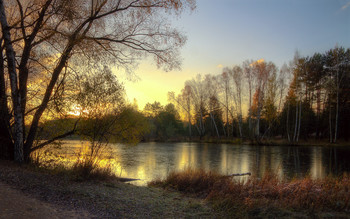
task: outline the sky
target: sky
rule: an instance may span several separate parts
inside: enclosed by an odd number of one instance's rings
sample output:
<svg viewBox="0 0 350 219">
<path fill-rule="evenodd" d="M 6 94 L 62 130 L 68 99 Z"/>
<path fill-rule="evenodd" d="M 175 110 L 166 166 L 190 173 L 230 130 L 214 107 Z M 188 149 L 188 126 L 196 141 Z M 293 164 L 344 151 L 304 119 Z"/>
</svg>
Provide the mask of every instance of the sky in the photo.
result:
<svg viewBox="0 0 350 219">
<path fill-rule="evenodd" d="M 150 60 L 143 60 L 135 70 L 138 80 L 132 81 L 125 80 L 124 83 L 128 99 L 131 103 L 136 99 L 140 110 L 148 102 L 158 101 L 163 105 L 167 104 L 167 95 L 168 91 L 180 92 L 184 85 L 185 81 L 193 78 L 198 74 L 220 74 L 223 67 L 230 67 L 241 64 L 245 60 L 255 60 L 262 59 L 273 62 L 279 67 L 293 59 L 296 50 L 303 56 L 313 55 L 316 51 L 322 53 L 337 46 L 350 48 L 350 0 L 216 0 L 197 0 L 197 9 L 192 12 L 186 12 L 179 18 L 172 19 L 172 25 L 176 27 L 187 36 L 187 44 L 181 49 L 182 63 L 182 69 L 166 72 L 156 67 Z"/>
</svg>

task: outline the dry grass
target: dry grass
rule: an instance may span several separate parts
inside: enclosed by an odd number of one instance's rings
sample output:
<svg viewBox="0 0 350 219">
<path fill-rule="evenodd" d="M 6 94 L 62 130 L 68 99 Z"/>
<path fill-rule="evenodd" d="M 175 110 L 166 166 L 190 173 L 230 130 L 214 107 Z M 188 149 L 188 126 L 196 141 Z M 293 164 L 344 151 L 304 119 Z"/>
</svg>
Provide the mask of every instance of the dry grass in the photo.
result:
<svg viewBox="0 0 350 219">
<path fill-rule="evenodd" d="M 150 186 L 160 186 L 166 188 L 170 188 L 186 193 L 190 193 L 194 194 L 207 196 L 214 186 L 215 183 L 227 177 L 225 177 L 216 173 L 212 172 L 207 172 L 200 169 L 196 170 L 189 168 L 181 172 L 171 172 L 165 180 L 157 180 L 153 181 L 148 184 Z"/>
<path fill-rule="evenodd" d="M 71 164 L 69 165 L 62 163 L 60 157 L 50 155 L 50 159 L 47 159 L 48 155 L 44 153 L 42 154 L 36 154 L 32 157 L 31 162 L 32 167 L 33 167 L 56 174 L 65 175 L 77 181 L 92 180 L 98 180 L 102 181 L 115 180 L 119 178 L 115 173 L 111 162 L 108 162 L 102 166 L 100 157 L 92 157 L 87 155 L 77 154 L 75 158 L 72 158 Z"/>
<path fill-rule="evenodd" d="M 207 172 L 200 170 L 187 169 L 182 172 L 172 173 L 163 181 L 155 181 L 149 184 L 161 187 L 175 189 L 185 193 L 189 193 L 203 197 L 213 204 L 216 208 L 224 211 L 231 216 L 256 216 L 255 214 L 258 210 L 258 215 L 262 214 L 266 216 L 266 212 L 272 209 L 278 209 L 278 211 L 305 212 L 308 214 L 316 214 L 322 212 L 338 212 L 343 213 L 350 212 L 350 177 L 347 175 L 337 178 L 331 177 L 324 179 L 315 180 L 310 178 L 287 180 L 281 180 L 275 175 L 270 173 L 265 175 L 262 179 L 252 177 L 245 182 L 241 181 L 232 180 L 232 177 L 228 177 L 211 172 Z"/>
<path fill-rule="evenodd" d="M 106 165 L 102 166 L 100 164 L 98 159 L 84 158 L 86 159 L 77 159 L 73 165 L 70 170 L 76 178 L 78 180 L 87 180 L 91 179 L 95 180 L 99 180 L 103 181 L 116 179 L 118 178 L 113 171 L 112 167 L 110 163 Z"/>
</svg>

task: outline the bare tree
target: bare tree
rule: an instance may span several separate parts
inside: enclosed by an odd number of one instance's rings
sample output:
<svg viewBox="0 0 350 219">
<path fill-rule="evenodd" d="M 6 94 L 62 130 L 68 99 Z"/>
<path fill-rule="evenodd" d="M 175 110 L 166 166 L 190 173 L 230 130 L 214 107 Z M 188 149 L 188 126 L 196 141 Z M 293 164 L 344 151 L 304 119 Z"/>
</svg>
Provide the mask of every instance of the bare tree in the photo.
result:
<svg viewBox="0 0 350 219">
<path fill-rule="evenodd" d="M 20 162 L 29 158 L 43 114 L 51 103 L 56 92 L 62 81 L 63 70 L 67 68 L 74 69 L 69 72 L 77 72 L 85 68 L 91 68 L 94 64 L 99 62 L 107 65 L 116 65 L 125 69 L 131 69 L 140 57 L 153 56 L 158 66 L 168 70 L 179 67 L 181 63 L 179 57 L 179 48 L 184 45 L 186 38 L 175 29 L 171 28 L 165 14 L 173 13 L 178 15 L 186 8 L 195 9 L 195 0 L 182 1 L 178 0 L 93 0 L 89 1 L 81 0 L 47 0 L 31 1 L 17 0 L 6 4 L 1 0 L 1 15 L 2 37 L 6 53 L 7 63 L 6 67 L 9 72 L 11 84 L 11 94 L 13 113 L 15 123 L 11 141 L 14 141 L 16 160 Z M 34 72 L 44 72 L 48 79 L 42 83 L 46 86 L 42 91 L 40 101 L 28 110 L 28 84 L 34 76 Z M 27 133 L 24 124 L 25 118 L 30 118 L 30 125 Z M 6 13 L 11 13 L 11 24 L 7 25 Z M 15 8 L 16 10 L 7 10 L 11 8 Z"/>
<path fill-rule="evenodd" d="M 261 112 L 263 108 L 264 103 L 262 102 L 264 101 L 265 89 L 267 83 L 270 75 L 274 72 L 276 72 L 276 66 L 271 62 L 267 63 L 263 60 L 258 60 L 252 63 L 251 62 L 252 69 L 253 67 L 254 76 L 256 79 L 256 84 L 254 98 L 254 105 L 256 117 L 255 126 L 256 124 L 255 133 L 255 137 L 259 142 L 260 138 L 260 126 Z"/>
<path fill-rule="evenodd" d="M 197 130 L 200 137 L 201 138 L 204 136 L 205 132 L 205 128 L 204 119 L 206 107 L 206 88 L 201 75 L 197 75 L 194 79 L 185 82 L 185 86 L 191 88 L 191 96 L 194 107 L 196 121 L 195 126 Z"/>
<path fill-rule="evenodd" d="M 4 4 L 2 0 L 0 0 L 0 19 L 2 30 L 2 35 L 3 37 L 7 60 L 7 66 L 10 80 L 11 88 L 11 94 L 13 107 L 14 117 L 14 134 L 15 132 L 14 141 L 14 160 L 18 162 L 23 162 L 24 158 L 23 153 L 24 125 L 24 120 L 23 115 L 21 112 L 22 108 L 21 104 L 22 100 L 21 94 L 18 87 L 17 75 L 16 70 L 16 63 L 15 52 L 13 48 L 10 32 L 10 28 L 7 22 L 7 18 L 6 16 Z"/>
<path fill-rule="evenodd" d="M 253 61 L 252 61 L 247 60 L 243 62 L 243 69 L 244 75 L 246 79 L 248 86 L 248 91 L 249 95 L 248 100 L 249 100 L 248 109 L 248 116 L 249 132 L 249 136 L 251 139 L 252 135 L 252 114 L 251 110 L 252 106 L 253 88 L 255 85 L 255 79 L 251 63 L 253 63 Z"/>
<path fill-rule="evenodd" d="M 278 111 L 280 112 L 281 110 L 283 99 L 286 95 L 286 91 L 287 85 L 288 84 L 290 79 L 291 71 L 287 64 L 283 64 L 281 68 L 280 69 L 277 81 L 278 83 L 279 96 Z"/>
<path fill-rule="evenodd" d="M 191 98 L 192 94 L 191 87 L 188 85 L 186 85 L 179 95 L 175 97 L 175 93 L 173 92 L 169 92 L 168 95 L 168 99 L 170 102 L 174 102 L 176 107 L 180 109 L 182 111 L 187 115 L 188 126 L 189 130 L 189 139 L 191 142 L 192 136 L 192 103 Z"/>
<path fill-rule="evenodd" d="M 232 70 L 232 72 L 231 76 L 233 79 L 234 84 L 235 92 L 233 93 L 235 102 L 236 102 L 237 113 L 239 132 L 239 134 L 241 138 L 243 137 L 242 130 L 242 122 L 243 124 L 242 117 L 243 117 L 242 112 L 242 92 L 243 86 L 242 88 L 243 78 L 243 71 L 241 67 L 239 66 L 234 66 Z"/>
<path fill-rule="evenodd" d="M 290 84 L 289 92 L 287 98 L 288 103 L 287 101 L 288 106 L 287 111 L 287 134 L 289 142 L 294 142 L 294 143 L 298 142 L 300 133 L 301 114 L 302 100 L 302 81 L 301 79 L 302 71 L 305 71 L 304 60 L 305 59 L 300 58 L 299 54 L 300 53 L 296 52 L 294 58 L 294 60 L 290 63 L 290 67 L 293 74 L 293 78 Z M 291 127 L 292 131 L 294 128 L 294 132 L 292 137 L 289 132 L 290 130 L 289 126 L 290 124 L 289 117 L 290 119 L 289 111 L 290 113 L 290 104 L 295 101 L 295 108 L 294 127 Z"/>
<path fill-rule="evenodd" d="M 225 133 L 228 138 L 230 136 L 229 125 L 230 105 L 230 99 L 231 89 L 230 80 L 231 82 L 230 74 L 231 70 L 228 68 L 224 68 L 222 74 L 218 76 L 217 85 L 221 88 L 220 90 L 223 95 L 223 101 L 220 101 L 223 106 L 225 109 L 226 125 L 225 123 L 226 130 L 226 132 L 224 128 Z"/>
<path fill-rule="evenodd" d="M 219 107 L 217 103 L 218 103 L 218 95 L 217 82 L 215 76 L 207 75 L 206 74 L 204 81 L 205 86 L 206 88 L 207 104 L 209 112 L 209 115 L 211 119 L 211 121 L 214 127 L 217 137 L 220 138 L 220 135 L 218 129 L 217 122 L 215 121 L 215 117 L 214 115 L 217 110 L 219 110 L 218 107 Z"/>
<path fill-rule="evenodd" d="M 296 112 L 295 119 L 295 124 L 294 129 L 293 142 L 298 142 L 299 140 L 301 119 L 302 103 L 301 105 L 302 99 L 302 90 L 301 75 L 301 71 L 305 71 L 305 60 L 301 58 L 298 58 L 298 54 L 296 54 L 294 59 L 295 59 L 294 77 L 295 77 L 295 89 L 296 101 L 295 108 L 296 106 L 295 114 Z"/>
</svg>

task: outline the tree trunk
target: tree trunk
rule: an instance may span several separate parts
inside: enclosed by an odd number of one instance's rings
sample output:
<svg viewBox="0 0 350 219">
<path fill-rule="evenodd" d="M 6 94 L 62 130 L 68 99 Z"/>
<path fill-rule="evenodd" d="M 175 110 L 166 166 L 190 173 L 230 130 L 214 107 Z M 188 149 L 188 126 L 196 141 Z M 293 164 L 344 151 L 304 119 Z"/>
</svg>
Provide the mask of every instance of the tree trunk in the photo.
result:
<svg viewBox="0 0 350 219">
<path fill-rule="evenodd" d="M 238 120 L 239 126 L 239 130 L 240 138 L 242 138 L 242 116 L 240 113 Z"/>
<path fill-rule="evenodd" d="M 28 159 L 30 154 L 31 148 L 34 141 L 35 137 L 38 127 L 39 121 L 43 113 L 47 106 L 55 85 L 62 70 L 66 64 L 69 58 L 74 45 L 73 43 L 75 39 L 74 35 L 69 41 L 65 49 L 60 58 L 60 60 L 54 70 L 49 84 L 45 92 L 44 97 L 41 104 L 38 109 L 34 115 L 31 126 L 29 130 L 27 139 L 24 150 L 25 152 L 25 158 Z"/>
<path fill-rule="evenodd" d="M 201 133 L 200 134 L 201 138 L 204 136 L 205 130 L 203 119 L 203 116 L 202 109 L 200 109 L 200 122 L 199 120 L 200 124 L 200 129 Z"/>
<path fill-rule="evenodd" d="M 212 113 L 210 113 L 210 116 L 212 120 L 216 133 L 218 138 L 220 138 L 220 137 L 216 123 L 214 117 Z"/>
<path fill-rule="evenodd" d="M 302 104 L 301 96 L 300 95 L 299 106 L 299 116 L 298 121 L 299 119 L 298 124 L 298 130 L 297 135 L 296 142 L 298 142 L 300 133 L 301 122 L 301 118 Z"/>
<path fill-rule="evenodd" d="M 289 118 L 290 104 L 288 100 L 287 111 L 287 116 L 286 121 L 287 119 L 286 124 L 286 129 L 288 141 L 290 144 L 291 141 L 289 131 Z"/>
<path fill-rule="evenodd" d="M 261 86 L 257 89 L 260 89 L 257 91 L 259 91 L 258 95 L 257 112 L 257 118 L 256 127 L 256 131 L 255 136 L 256 134 L 256 138 L 259 142 L 260 138 L 260 120 L 261 116 L 262 100 L 262 93 L 264 89 L 264 85 L 259 85 Z"/>
<path fill-rule="evenodd" d="M 191 142 L 192 138 L 192 131 L 191 124 L 192 126 L 191 121 L 191 108 L 190 101 L 189 97 L 187 103 L 188 107 L 187 112 L 188 112 L 188 116 L 189 130 L 189 139 Z"/>
<path fill-rule="evenodd" d="M 296 108 L 295 123 L 294 129 L 293 142 L 297 141 L 296 140 L 297 134 L 298 120 L 298 111 L 299 107 L 296 101 Z"/>
<path fill-rule="evenodd" d="M 226 92 L 225 96 L 226 104 L 226 128 L 227 138 L 229 138 L 229 114 L 228 116 L 229 111 L 228 106 L 229 108 L 228 103 L 229 105 L 228 100 L 228 85 L 227 83 L 229 82 L 226 82 L 226 87 L 225 92 Z"/>
<path fill-rule="evenodd" d="M 320 126 L 319 128 L 320 124 L 321 104 L 321 91 L 319 87 L 319 85 L 316 86 L 318 87 L 317 90 L 316 99 L 317 109 L 317 113 L 316 130 L 316 138 L 318 139 L 320 136 Z"/>
<path fill-rule="evenodd" d="M 339 112 L 339 73 L 337 70 L 336 81 L 336 90 L 337 88 L 336 95 L 336 107 L 335 128 L 334 139 L 334 143 L 336 143 L 337 139 L 338 128 Z"/>
<path fill-rule="evenodd" d="M 238 117 L 239 131 L 240 137 L 241 139 L 243 135 L 242 134 L 242 103 L 241 88 L 238 88 L 237 91 L 238 95 L 237 93 L 238 99 L 238 109 L 239 113 Z"/>
<path fill-rule="evenodd" d="M 251 135 L 252 131 L 252 126 L 251 115 L 252 99 L 252 93 L 251 82 L 249 82 L 249 103 L 248 116 L 248 120 L 249 134 L 250 140 L 252 137 Z"/>
<path fill-rule="evenodd" d="M 21 163 L 24 161 L 23 151 L 24 127 L 23 116 L 21 112 L 22 111 L 21 102 L 21 98 L 18 86 L 16 68 L 16 64 L 15 55 L 12 44 L 11 39 L 10 33 L 10 29 L 7 22 L 4 5 L 2 0 L 0 0 L 0 19 L 6 52 L 8 68 L 9 76 L 10 80 L 12 101 L 14 114 L 14 161 Z"/>
<path fill-rule="evenodd" d="M 231 130 L 232 132 L 231 131 L 232 136 L 232 140 L 234 136 L 234 117 L 232 113 L 231 115 L 231 119 L 232 121 L 231 126 Z"/>
<path fill-rule="evenodd" d="M 223 130 L 223 135 L 226 136 L 227 136 L 226 132 L 226 128 L 224 123 L 222 120 L 221 123 Z"/>
<path fill-rule="evenodd" d="M 261 95 L 260 93 L 258 98 L 257 115 L 256 129 L 256 133 L 255 134 L 257 139 L 259 140 L 260 136 L 260 125 L 261 109 L 261 101 L 260 97 Z"/>
<path fill-rule="evenodd" d="M 188 124 L 189 124 L 189 139 L 190 141 L 192 140 L 191 120 L 189 119 Z M 190 117 L 189 117 L 190 118 Z"/>
<path fill-rule="evenodd" d="M 10 132 L 9 113 L 7 105 L 7 99 L 5 83 L 5 81 L 4 60 L 2 51 L 0 51 L 0 158 L 13 160 L 14 156 L 13 145 Z"/>
<path fill-rule="evenodd" d="M 278 112 L 282 111 L 281 110 L 282 101 L 283 95 L 284 86 L 282 83 L 281 92 L 280 90 L 280 95 L 278 107 Z"/>
<path fill-rule="evenodd" d="M 333 143 L 332 130 L 332 114 L 331 110 L 332 112 L 331 106 L 331 102 L 328 104 L 330 104 L 329 109 L 329 135 L 330 135 L 329 137 L 330 143 Z"/>
<path fill-rule="evenodd" d="M 257 121 L 256 124 L 256 128 L 255 133 L 256 139 L 259 139 L 260 135 L 260 114 L 258 109 Z"/>
<path fill-rule="evenodd" d="M 38 109 L 34 114 L 31 126 L 29 130 L 25 145 L 24 146 L 24 155 L 27 162 L 31 152 L 31 148 L 33 144 L 37 131 L 40 119 L 48 104 L 56 83 L 63 69 L 66 65 L 71 55 L 74 46 L 79 44 L 80 39 L 81 41 L 91 27 L 94 20 L 95 19 L 89 18 L 80 24 L 76 29 L 69 38 L 64 50 L 63 51 L 55 68 L 52 73 L 51 79 L 45 91 L 45 93 L 41 103 Z"/>
</svg>

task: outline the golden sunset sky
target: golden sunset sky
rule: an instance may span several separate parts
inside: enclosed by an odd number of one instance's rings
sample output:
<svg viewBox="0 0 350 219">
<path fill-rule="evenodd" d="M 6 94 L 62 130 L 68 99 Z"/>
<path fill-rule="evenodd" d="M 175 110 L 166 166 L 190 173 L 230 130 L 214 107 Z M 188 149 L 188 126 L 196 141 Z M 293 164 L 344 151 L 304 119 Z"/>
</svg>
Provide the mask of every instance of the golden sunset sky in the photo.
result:
<svg viewBox="0 0 350 219">
<path fill-rule="evenodd" d="M 198 74 L 220 74 L 223 67 L 229 67 L 239 64 L 248 59 L 272 61 L 278 66 L 288 62 L 293 59 L 294 54 L 297 49 L 302 56 L 312 55 L 316 52 L 322 53 L 338 45 L 346 48 L 350 48 L 350 0 L 344 0 L 223 0 L 217 1 L 207 0 L 197 0 L 197 9 L 193 12 L 186 12 L 179 18 L 172 19 L 172 24 L 185 34 L 188 39 L 186 44 L 181 51 L 183 62 L 181 70 L 166 72 L 157 68 L 155 63 L 150 59 L 140 61 L 138 68 L 134 69 L 134 73 L 140 78 L 135 82 L 124 80 L 127 96 L 131 104 L 136 98 L 140 110 L 148 102 L 160 101 L 164 106 L 167 102 L 167 95 L 168 91 L 180 92 L 186 80 L 190 80 Z"/>
</svg>

